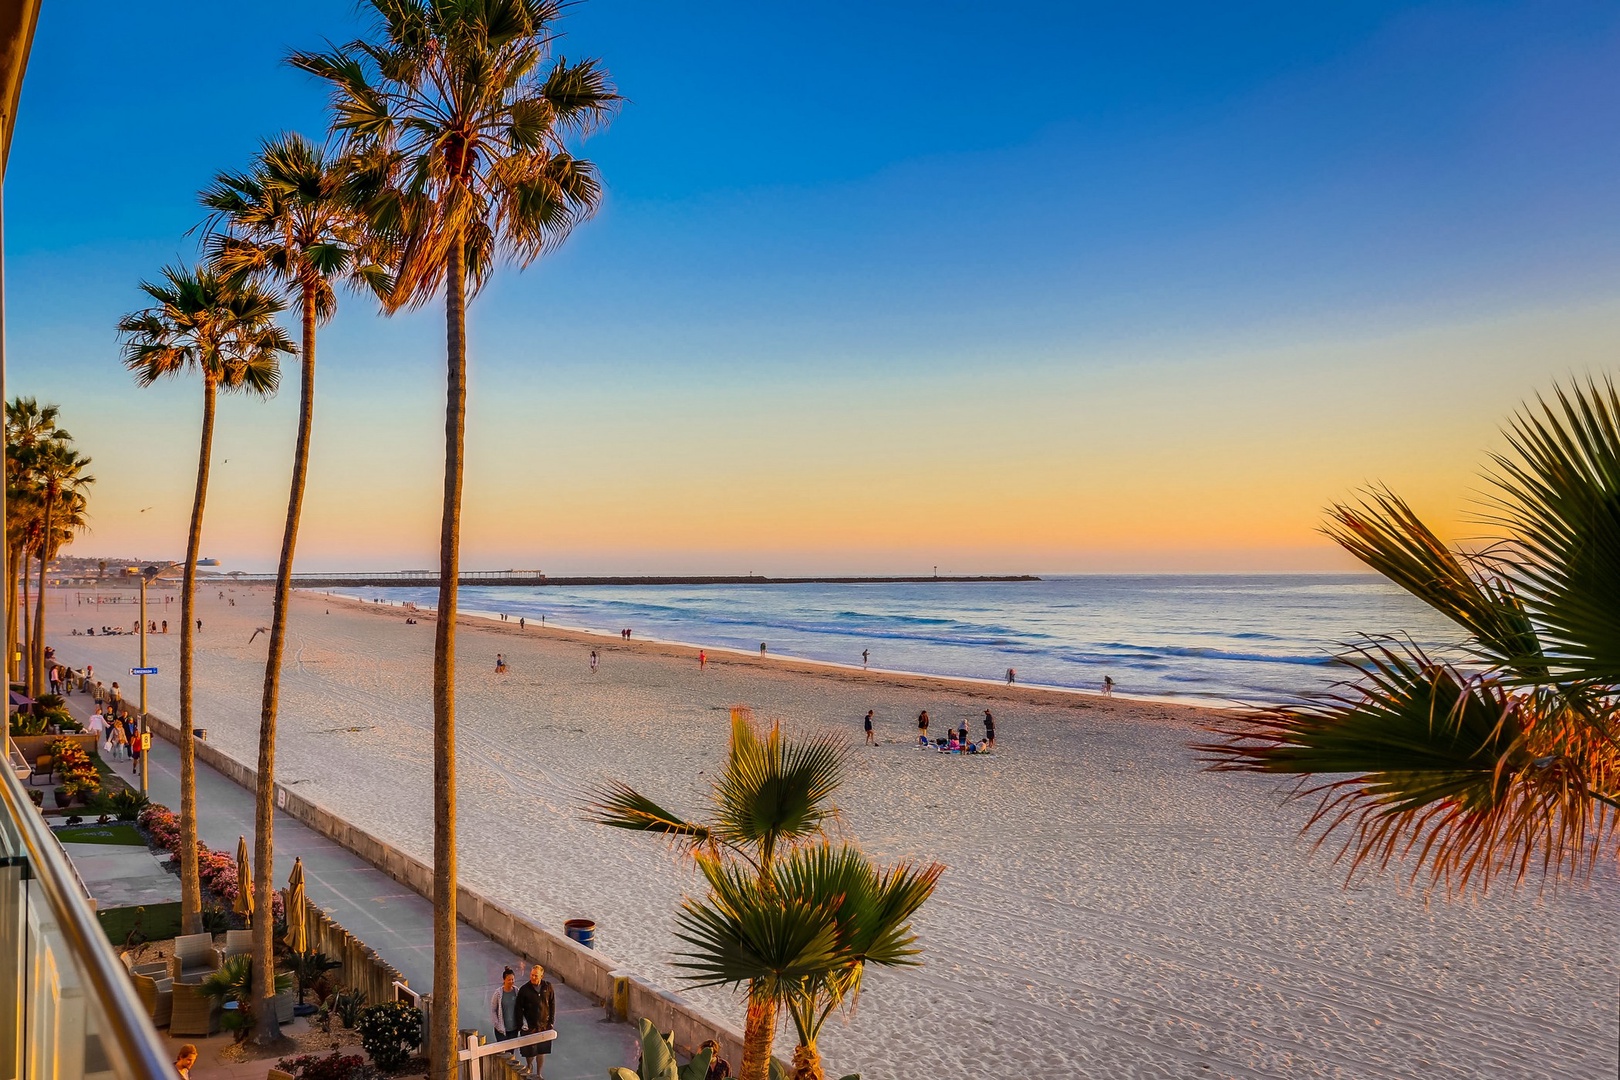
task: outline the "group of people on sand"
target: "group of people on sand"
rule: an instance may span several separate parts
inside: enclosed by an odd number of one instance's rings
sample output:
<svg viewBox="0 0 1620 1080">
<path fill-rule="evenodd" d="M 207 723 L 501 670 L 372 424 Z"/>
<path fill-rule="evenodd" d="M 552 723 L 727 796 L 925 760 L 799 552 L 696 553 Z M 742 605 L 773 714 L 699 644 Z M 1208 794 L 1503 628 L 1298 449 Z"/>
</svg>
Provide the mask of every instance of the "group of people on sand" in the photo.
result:
<svg viewBox="0 0 1620 1080">
<path fill-rule="evenodd" d="M 937 737 L 931 740 L 929 733 L 931 719 L 927 710 L 921 710 L 917 720 L 919 749 L 934 749 L 940 752 L 977 754 L 992 751 L 995 745 L 995 719 L 990 709 L 984 709 L 984 720 L 985 738 L 976 742 L 971 740 L 967 721 L 963 718 L 955 730 L 947 728 L 946 737 Z M 877 745 L 874 727 L 875 710 L 869 710 L 863 722 L 866 745 Z"/>
</svg>

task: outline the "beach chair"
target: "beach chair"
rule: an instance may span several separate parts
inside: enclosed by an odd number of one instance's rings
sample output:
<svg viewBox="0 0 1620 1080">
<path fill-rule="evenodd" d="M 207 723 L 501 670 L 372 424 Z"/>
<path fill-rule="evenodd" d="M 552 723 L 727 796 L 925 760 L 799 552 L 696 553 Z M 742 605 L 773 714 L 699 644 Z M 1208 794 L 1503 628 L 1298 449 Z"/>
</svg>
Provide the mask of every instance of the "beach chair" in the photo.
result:
<svg viewBox="0 0 1620 1080">
<path fill-rule="evenodd" d="M 135 974 L 133 977 L 138 997 L 154 1027 L 165 1027 L 171 1023 L 173 1003 L 173 981 L 167 977 L 155 978 L 146 974 Z"/>
<path fill-rule="evenodd" d="M 170 976 L 178 983 L 184 982 L 193 983 L 198 982 L 220 966 L 219 956 L 214 947 L 211 934 L 203 933 L 176 937 L 174 941 L 174 954 L 170 960 Z"/>
<path fill-rule="evenodd" d="M 219 950 L 221 964 L 233 956 L 250 954 L 252 950 L 252 932 L 250 928 L 243 930 L 230 930 L 226 932 L 226 942 Z"/>
<path fill-rule="evenodd" d="M 207 1037 L 219 1030 L 222 1008 L 211 998 L 203 994 L 196 983 L 174 982 L 172 986 L 172 1004 L 170 1022 L 170 1034 L 175 1037 L 188 1036 Z"/>
</svg>

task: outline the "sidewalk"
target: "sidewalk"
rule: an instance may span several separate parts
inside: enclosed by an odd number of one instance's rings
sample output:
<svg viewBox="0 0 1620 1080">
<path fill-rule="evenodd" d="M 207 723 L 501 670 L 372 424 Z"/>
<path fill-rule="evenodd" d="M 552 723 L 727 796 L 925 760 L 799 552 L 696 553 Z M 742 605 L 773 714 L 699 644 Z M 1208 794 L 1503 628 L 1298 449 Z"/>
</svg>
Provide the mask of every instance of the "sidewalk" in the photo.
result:
<svg viewBox="0 0 1620 1080">
<path fill-rule="evenodd" d="M 426 994 L 432 989 L 432 903 L 302 823 L 278 811 L 275 818 L 276 884 L 282 886 L 296 856 L 303 860 L 308 898 L 404 974 L 413 989 Z M 630 1025 L 604 1021 L 604 1008 L 556 981 L 555 1048 L 545 1065 L 546 1080 L 600 1080 L 612 1066 L 634 1066 L 639 1050 L 635 1031 Z M 464 924 L 458 927 L 460 1027 L 492 1034 L 488 1003 L 505 965 L 519 969 L 523 960 Z M 254 795 L 199 760 L 196 769 L 200 840 L 212 848 L 234 853 L 239 835 L 253 842 Z M 154 738 L 149 766 L 150 799 L 178 811 L 180 802 L 178 749 L 163 739 Z M 89 715 L 90 696 L 77 693 L 66 698 L 73 713 L 82 720 Z M 130 762 L 117 762 L 113 767 L 130 779 Z"/>
</svg>

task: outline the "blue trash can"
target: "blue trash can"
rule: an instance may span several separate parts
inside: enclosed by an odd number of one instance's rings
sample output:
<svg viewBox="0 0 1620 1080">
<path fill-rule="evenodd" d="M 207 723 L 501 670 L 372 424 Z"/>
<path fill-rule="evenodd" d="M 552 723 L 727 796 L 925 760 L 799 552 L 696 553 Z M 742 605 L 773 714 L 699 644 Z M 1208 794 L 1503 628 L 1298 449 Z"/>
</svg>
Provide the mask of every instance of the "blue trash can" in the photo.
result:
<svg viewBox="0 0 1620 1080">
<path fill-rule="evenodd" d="M 564 926 L 566 936 L 584 947 L 594 949 L 594 942 L 596 927 L 594 920 L 584 919 L 570 919 L 565 921 Z"/>
</svg>

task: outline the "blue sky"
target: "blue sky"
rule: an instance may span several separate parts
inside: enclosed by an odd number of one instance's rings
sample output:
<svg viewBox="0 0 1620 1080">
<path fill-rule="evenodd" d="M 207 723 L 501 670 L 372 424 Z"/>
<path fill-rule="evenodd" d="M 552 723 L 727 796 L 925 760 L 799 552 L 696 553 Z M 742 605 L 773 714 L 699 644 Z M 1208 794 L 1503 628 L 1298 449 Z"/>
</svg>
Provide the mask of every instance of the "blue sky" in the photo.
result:
<svg viewBox="0 0 1620 1080">
<path fill-rule="evenodd" d="M 1553 378 L 1604 370 L 1619 336 L 1620 8 L 1606 4 L 1264 5 L 653 4 L 593 0 L 571 9 L 562 53 L 600 55 L 629 100 L 613 127 L 585 145 L 609 187 L 603 214 L 542 265 L 501 276 L 475 304 L 470 557 L 581 569 L 897 569 L 937 563 L 968 569 L 1263 569 L 1342 566 L 1312 532 L 1322 505 L 1373 479 L 1391 480 L 1450 523 L 1502 417 Z M 102 478 L 89 550 L 161 555 L 183 537 L 197 408 L 192 386 L 136 392 L 118 366 L 112 323 L 139 302 L 134 283 L 194 251 L 195 190 L 277 129 L 325 130 L 320 89 L 279 62 L 288 49 L 354 36 L 363 23 L 346 3 L 56 5 L 42 13 L 6 188 L 10 389 L 60 401 Z M 323 336 L 320 422 L 307 565 L 423 563 L 435 537 L 435 415 L 443 396 L 436 310 L 386 322 L 353 298 Z M 244 567 L 272 561 L 294 401 L 290 391 L 275 403 L 227 409 L 213 538 L 219 555 Z M 362 513 L 373 546 L 356 554 L 353 516 Z"/>
</svg>

